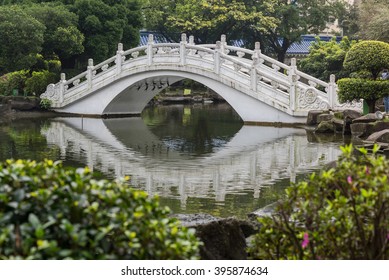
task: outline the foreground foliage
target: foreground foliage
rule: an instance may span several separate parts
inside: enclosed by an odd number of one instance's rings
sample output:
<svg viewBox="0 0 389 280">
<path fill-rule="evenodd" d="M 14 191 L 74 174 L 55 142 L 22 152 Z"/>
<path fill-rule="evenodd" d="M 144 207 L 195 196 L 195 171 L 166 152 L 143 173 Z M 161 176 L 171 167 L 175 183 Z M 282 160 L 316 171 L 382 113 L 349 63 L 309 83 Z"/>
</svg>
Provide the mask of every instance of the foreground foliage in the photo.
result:
<svg viewBox="0 0 389 280">
<path fill-rule="evenodd" d="M 88 168 L 74 170 L 65 168 L 60 163 L 47 160 L 40 163 L 22 160 L 8 160 L 4 163 L 0 163 L 0 259 L 161 259 L 188 259 L 197 257 L 199 243 L 192 230 L 181 227 L 178 221 L 168 217 L 169 210 L 159 206 L 157 198 L 149 198 L 145 192 L 131 189 L 122 181 L 94 180 Z"/>
<path fill-rule="evenodd" d="M 253 258 L 266 259 L 389 259 L 389 162 L 382 156 L 377 156 L 378 145 L 374 148 L 373 155 L 368 155 L 366 149 L 360 149 L 361 156 L 355 157 L 352 146 L 342 147 L 343 154 L 337 163 L 337 167 L 322 171 L 318 174 L 313 173 L 308 181 L 299 183 L 287 189 L 285 200 L 278 205 L 276 213 L 271 217 L 261 218 L 262 228 L 256 236 L 250 251 Z"/>
</svg>

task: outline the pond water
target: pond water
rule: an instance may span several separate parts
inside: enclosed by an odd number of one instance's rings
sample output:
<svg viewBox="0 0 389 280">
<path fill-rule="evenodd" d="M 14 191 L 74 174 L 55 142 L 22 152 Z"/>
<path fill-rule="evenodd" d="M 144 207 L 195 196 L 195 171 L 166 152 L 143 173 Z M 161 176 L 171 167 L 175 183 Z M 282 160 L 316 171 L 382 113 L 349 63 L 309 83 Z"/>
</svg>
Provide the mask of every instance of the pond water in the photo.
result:
<svg viewBox="0 0 389 280">
<path fill-rule="evenodd" d="M 145 190 L 151 195 L 159 195 L 161 204 L 169 206 L 175 213 L 207 213 L 221 217 L 233 216 L 244 217 L 249 213 L 274 201 L 275 195 L 281 192 L 291 183 L 302 179 L 309 173 L 336 159 L 340 154 L 339 146 L 344 143 L 345 139 L 332 136 L 325 139 L 307 133 L 304 129 L 250 126 L 243 125 L 242 121 L 227 103 L 202 105 L 173 105 L 145 108 L 141 117 L 113 119 L 80 118 L 28 119 L 15 121 L 9 124 L 0 126 L 0 160 L 11 158 L 27 158 L 39 160 L 46 158 L 63 161 L 65 165 L 78 167 L 87 165 L 101 176 L 107 178 L 113 178 L 130 175 L 133 188 Z"/>
</svg>

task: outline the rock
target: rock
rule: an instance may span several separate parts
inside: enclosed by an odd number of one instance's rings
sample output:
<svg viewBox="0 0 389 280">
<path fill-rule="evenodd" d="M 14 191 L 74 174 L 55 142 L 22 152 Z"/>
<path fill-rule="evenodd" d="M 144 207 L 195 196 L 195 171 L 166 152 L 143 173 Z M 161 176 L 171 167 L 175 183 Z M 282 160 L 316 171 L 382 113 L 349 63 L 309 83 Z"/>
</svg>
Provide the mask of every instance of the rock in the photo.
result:
<svg viewBox="0 0 389 280">
<path fill-rule="evenodd" d="M 321 123 L 323 121 L 330 121 L 335 117 L 331 114 L 327 113 L 324 113 L 317 116 L 317 123 Z"/>
<path fill-rule="evenodd" d="M 335 131 L 335 126 L 332 122 L 328 121 L 321 121 L 318 126 L 315 130 L 315 133 L 334 133 Z"/>
<path fill-rule="evenodd" d="M 252 212 L 248 214 L 248 218 L 253 221 L 256 222 L 258 218 L 270 216 L 273 214 L 277 205 L 277 202 L 274 202 L 264 207 Z"/>
<path fill-rule="evenodd" d="M 0 104 L 0 114 L 3 115 L 7 113 L 11 110 L 11 108 L 10 104 Z"/>
<path fill-rule="evenodd" d="M 180 214 L 172 215 L 179 220 L 180 220 L 181 224 L 186 227 L 195 227 L 199 225 L 205 224 L 216 221 L 221 220 L 209 214 L 201 213 L 197 213 L 199 214 Z"/>
<path fill-rule="evenodd" d="M 371 134 L 366 140 L 367 141 L 378 142 L 389 143 L 389 129 L 385 129 Z"/>
<path fill-rule="evenodd" d="M 27 98 L 23 99 L 13 99 L 11 103 L 11 108 L 17 110 L 25 111 L 39 108 L 39 100 L 37 99 L 30 99 Z"/>
<path fill-rule="evenodd" d="M 350 126 L 350 130 L 352 135 L 356 137 L 360 137 L 364 135 L 366 130 L 367 124 L 368 123 L 352 123 Z"/>
<path fill-rule="evenodd" d="M 358 118 L 354 119 L 353 119 L 352 123 L 354 124 L 355 123 L 369 123 L 377 121 L 377 117 L 375 113 L 371 113 L 367 114 Z"/>
<path fill-rule="evenodd" d="M 230 260 L 247 259 L 246 247 L 247 249 L 246 238 L 248 237 L 256 232 L 255 226 L 249 222 L 232 218 L 219 219 L 207 214 L 203 214 L 187 215 L 182 214 L 174 216 L 181 220 L 183 225 L 196 229 L 196 235 L 204 244 L 200 249 L 200 254 L 202 259 L 213 260 Z"/>
<path fill-rule="evenodd" d="M 344 129 L 344 121 L 340 119 L 334 118 L 330 121 L 334 124 L 335 130 L 335 132 L 339 133 L 343 133 Z"/>
<path fill-rule="evenodd" d="M 350 127 L 352 135 L 355 136 L 362 138 L 366 138 L 370 135 L 374 133 L 382 130 L 389 129 L 389 122 L 381 121 L 375 121 L 377 122 L 369 123 L 352 123 Z"/>
<path fill-rule="evenodd" d="M 351 110 L 348 109 L 343 111 L 343 119 L 347 119 L 346 118 L 353 120 L 361 117 L 362 115 L 362 113 L 358 111 L 352 110 Z"/>
<path fill-rule="evenodd" d="M 307 120 L 306 124 L 309 125 L 317 125 L 319 122 L 318 123 L 317 119 L 319 115 L 324 113 L 326 111 L 320 110 L 312 110 L 308 112 Z"/>
</svg>

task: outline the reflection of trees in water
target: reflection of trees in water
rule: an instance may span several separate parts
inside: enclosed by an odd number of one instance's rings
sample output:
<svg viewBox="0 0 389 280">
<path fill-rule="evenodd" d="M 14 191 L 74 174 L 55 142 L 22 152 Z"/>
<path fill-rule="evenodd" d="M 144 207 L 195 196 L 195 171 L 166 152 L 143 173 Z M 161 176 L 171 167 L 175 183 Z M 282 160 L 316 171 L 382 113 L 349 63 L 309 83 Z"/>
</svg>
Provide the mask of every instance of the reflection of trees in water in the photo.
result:
<svg viewBox="0 0 389 280">
<path fill-rule="evenodd" d="M 48 147 L 46 139 L 41 133 L 41 127 L 44 126 L 45 120 L 37 119 L 24 119 L 13 122 L 9 125 L 0 128 L 0 161 L 11 158 L 16 159 L 25 159 L 42 160 L 46 158 L 50 159 L 54 159 L 58 158 L 58 148 L 53 146 Z"/>
<path fill-rule="evenodd" d="M 194 125 L 193 134 L 193 140 L 192 144 L 193 146 L 192 151 L 196 153 L 197 154 L 202 154 L 212 152 L 213 149 L 212 144 L 212 139 L 208 128 L 208 124 L 207 120 L 203 117 L 201 117 L 196 121 L 198 122 Z"/>
<path fill-rule="evenodd" d="M 190 105 L 186 106 L 182 105 L 162 106 L 157 109 L 153 108 L 147 108 L 142 114 L 143 119 L 153 133 L 167 145 L 177 151 L 198 155 L 209 153 L 213 152 L 214 148 L 222 146 L 226 143 L 239 131 L 243 124 L 240 118 L 228 104 L 225 103 L 208 106 L 202 106 Z M 155 110 L 158 110 L 159 114 L 155 114 Z"/>
</svg>

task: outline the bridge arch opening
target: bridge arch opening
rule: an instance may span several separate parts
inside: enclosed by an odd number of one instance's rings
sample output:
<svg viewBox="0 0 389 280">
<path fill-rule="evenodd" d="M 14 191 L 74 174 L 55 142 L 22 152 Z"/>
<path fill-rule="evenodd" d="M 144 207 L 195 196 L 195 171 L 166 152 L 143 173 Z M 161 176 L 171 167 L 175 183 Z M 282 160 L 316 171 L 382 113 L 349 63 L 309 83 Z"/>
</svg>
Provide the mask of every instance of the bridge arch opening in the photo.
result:
<svg viewBox="0 0 389 280">
<path fill-rule="evenodd" d="M 198 85 L 201 85 L 204 89 L 208 89 L 210 95 L 212 94 L 227 103 L 239 116 L 242 120 L 246 120 L 244 114 L 245 108 L 244 97 L 235 90 L 235 84 L 228 86 L 220 83 L 210 78 L 198 75 L 192 73 L 167 71 L 155 71 L 153 72 L 143 73 L 124 78 L 118 82 L 122 84 L 119 92 L 115 89 L 117 93 L 103 110 L 103 115 L 109 116 L 122 115 L 139 115 L 154 97 L 169 90 L 169 88 L 185 81 L 190 81 Z M 183 86 L 182 91 L 187 87 Z"/>
</svg>

